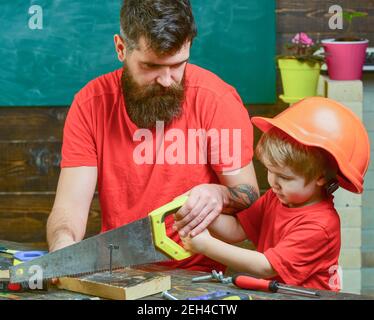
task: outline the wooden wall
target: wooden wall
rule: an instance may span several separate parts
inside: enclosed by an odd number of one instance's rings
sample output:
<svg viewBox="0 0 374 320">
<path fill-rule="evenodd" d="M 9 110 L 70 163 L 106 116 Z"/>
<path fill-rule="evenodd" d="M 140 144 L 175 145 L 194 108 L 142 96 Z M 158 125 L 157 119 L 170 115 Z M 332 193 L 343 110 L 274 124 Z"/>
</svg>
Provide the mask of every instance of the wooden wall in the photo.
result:
<svg viewBox="0 0 374 320">
<path fill-rule="evenodd" d="M 374 0 L 277 0 L 277 41 L 278 51 L 281 50 L 283 44 L 291 39 L 298 32 L 305 32 L 315 40 L 321 39 L 333 38 L 344 33 L 346 29 L 345 24 L 343 30 L 330 30 L 328 22 L 331 15 L 328 12 L 331 5 L 340 5 L 343 9 L 348 11 L 353 10 L 367 12 L 368 16 L 362 19 L 353 22 L 352 31 L 360 37 L 369 39 L 369 46 L 374 46 Z"/>
<path fill-rule="evenodd" d="M 2 107 L 0 111 L 0 239 L 36 244 L 41 248 L 46 246 L 45 239 L 45 226 L 48 215 L 52 207 L 59 173 L 59 168 L 62 130 L 68 107 L 51 107 L 47 108 L 15 107 L 10 108 Z M 342 1 L 312 0 L 277 0 L 277 45 L 279 53 L 285 42 L 290 40 L 295 33 L 302 31 L 307 32 L 315 39 L 319 36 L 321 39 L 336 35 L 336 32 L 328 29 L 328 6 L 338 3 L 345 9 L 354 9 L 368 12 L 370 16 L 354 26 L 354 30 L 358 31 L 362 37 L 369 38 L 374 47 L 374 0 L 346 0 Z M 251 116 L 259 115 L 272 117 L 287 107 L 284 103 L 279 101 L 274 105 L 259 105 L 247 106 Z M 91 209 L 86 237 L 98 232 L 100 228 L 100 210 L 98 201 L 96 196 Z M 265 169 L 255 160 L 255 165 L 260 186 L 263 191 L 267 188 Z M 256 142 L 259 136 L 259 131 L 255 130 Z M 279 92 L 281 88 L 279 80 L 277 86 Z"/>
<path fill-rule="evenodd" d="M 46 220 L 53 204 L 59 172 L 62 131 L 68 107 L 37 108 L 23 107 L 0 108 L 0 239 L 36 244 L 40 247 L 45 247 L 46 234 L 45 229 Z M 88 227 L 87 235 L 92 235 L 98 232 L 100 224 L 100 211 L 98 202 L 95 197 L 92 207 Z"/>
</svg>

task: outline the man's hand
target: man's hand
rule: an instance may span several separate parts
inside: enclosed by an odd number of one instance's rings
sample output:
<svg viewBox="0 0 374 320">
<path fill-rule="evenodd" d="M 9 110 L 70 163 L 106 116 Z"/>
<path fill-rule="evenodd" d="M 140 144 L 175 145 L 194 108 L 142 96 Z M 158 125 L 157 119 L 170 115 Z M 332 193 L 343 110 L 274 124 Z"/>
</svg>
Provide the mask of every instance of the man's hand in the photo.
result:
<svg viewBox="0 0 374 320">
<path fill-rule="evenodd" d="M 184 237 L 189 234 L 193 237 L 203 231 L 221 212 L 224 206 L 228 202 L 228 198 L 225 195 L 224 186 L 215 184 L 202 184 L 193 188 L 187 193 L 189 197 L 186 203 L 178 211 L 175 215 L 175 223 L 174 228 L 179 231 L 180 236 Z"/>
<path fill-rule="evenodd" d="M 234 214 L 249 207 L 258 197 L 258 188 L 255 174 L 253 164 L 251 163 L 237 171 L 231 175 L 221 173 L 217 175 L 221 184 L 204 184 L 196 186 L 186 193 L 189 197 L 185 204 L 175 215 L 176 222 L 174 228 L 179 231 L 180 236 L 183 237 L 191 233 L 192 238 L 203 231 L 221 213 L 230 214 Z"/>
<path fill-rule="evenodd" d="M 181 237 L 182 242 L 185 249 L 193 253 L 204 253 L 206 246 L 212 237 L 209 232 L 208 229 L 206 229 L 194 237 L 192 237 L 189 235 L 186 237 Z"/>
<path fill-rule="evenodd" d="M 49 252 L 53 252 L 58 250 L 76 243 L 73 238 L 67 235 L 61 235 L 49 248 Z"/>
</svg>

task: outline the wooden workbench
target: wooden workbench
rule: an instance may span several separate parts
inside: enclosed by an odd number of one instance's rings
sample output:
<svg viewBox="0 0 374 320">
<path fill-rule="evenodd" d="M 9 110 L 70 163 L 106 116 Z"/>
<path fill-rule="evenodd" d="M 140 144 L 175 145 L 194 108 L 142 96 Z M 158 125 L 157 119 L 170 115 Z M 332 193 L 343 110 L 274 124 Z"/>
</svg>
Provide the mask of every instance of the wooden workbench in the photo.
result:
<svg viewBox="0 0 374 320">
<path fill-rule="evenodd" d="M 171 276 L 171 290 L 168 292 L 180 300 L 185 300 L 186 298 L 199 296 L 211 292 L 219 290 L 225 290 L 236 293 L 249 294 L 253 300 L 372 300 L 374 297 L 319 290 L 320 297 L 313 297 L 298 295 L 287 293 L 269 293 L 239 289 L 231 284 L 223 284 L 213 280 L 192 283 L 192 278 L 209 274 L 203 272 L 178 269 L 168 269 L 164 267 L 156 265 L 139 266 L 139 269 L 148 271 L 159 272 Z M 13 293 L 13 299 L 26 300 L 84 300 L 92 298 L 91 296 L 76 293 L 64 290 L 58 290 L 55 286 L 51 286 L 47 291 L 36 291 L 17 293 Z M 13 246 L 10 248 L 10 244 L 0 240 L 0 246 L 5 244 L 11 249 L 22 250 L 27 250 L 31 248 L 24 248 L 20 245 Z M 158 300 L 163 299 L 160 292 L 160 294 L 149 296 L 141 300 Z M 9 300 L 5 297 L 0 295 L 0 300 Z"/>
</svg>

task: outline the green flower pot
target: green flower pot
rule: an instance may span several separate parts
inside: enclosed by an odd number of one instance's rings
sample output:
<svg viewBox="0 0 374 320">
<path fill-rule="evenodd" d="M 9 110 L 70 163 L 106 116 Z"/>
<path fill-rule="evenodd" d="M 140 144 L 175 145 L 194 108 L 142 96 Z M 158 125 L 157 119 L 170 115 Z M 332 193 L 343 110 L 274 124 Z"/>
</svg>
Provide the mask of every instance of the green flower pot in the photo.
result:
<svg viewBox="0 0 374 320">
<path fill-rule="evenodd" d="M 321 67 L 319 63 L 316 63 L 312 66 L 304 62 L 300 62 L 295 59 L 279 59 L 278 64 L 280 69 L 282 82 L 284 94 L 279 97 L 285 102 L 288 103 L 293 103 L 298 101 L 306 97 L 316 96 L 319 77 Z"/>
</svg>

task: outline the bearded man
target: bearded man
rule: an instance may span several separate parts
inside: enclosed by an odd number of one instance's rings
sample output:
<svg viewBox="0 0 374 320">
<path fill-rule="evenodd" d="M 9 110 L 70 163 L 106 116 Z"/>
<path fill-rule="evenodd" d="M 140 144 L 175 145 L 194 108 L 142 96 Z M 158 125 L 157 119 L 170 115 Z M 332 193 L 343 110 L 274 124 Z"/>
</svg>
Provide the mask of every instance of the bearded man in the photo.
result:
<svg viewBox="0 0 374 320">
<path fill-rule="evenodd" d="M 250 119 L 235 89 L 210 72 L 189 63 L 191 45 L 197 32 L 189 0 L 124 0 L 120 15 L 121 33 L 113 36 L 117 57 L 123 64 L 122 68 L 94 79 L 76 94 L 68 114 L 64 128 L 61 169 L 54 205 L 47 224 L 47 237 L 51 252 L 83 240 L 90 206 L 97 182 L 102 215 L 102 232 L 124 225 L 145 217 L 150 212 L 184 193 L 189 195 L 188 200 L 174 217 L 170 215 L 166 220 L 167 235 L 180 244 L 179 235 L 195 235 L 201 232 L 220 214 L 233 214 L 251 205 L 258 198 L 258 187 L 252 163 L 253 147 L 253 134 Z M 193 153 L 204 144 L 209 147 L 205 161 L 167 161 L 166 146 L 173 143 L 157 136 L 156 123 L 162 123 L 165 130 L 165 135 L 173 133 L 188 153 Z M 170 261 L 163 264 L 174 267 L 206 271 L 223 270 L 223 266 L 201 255 L 195 255 L 182 261 Z M 140 163 L 134 160 L 134 150 L 143 142 L 138 131 L 145 130 L 151 132 L 152 162 Z M 189 129 L 209 131 L 214 128 L 219 136 L 209 137 L 200 144 L 188 144 L 187 139 Z M 224 156 L 223 149 L 232 153 L 230 159 Z M 232 147 L 233 143 L 239 143 L 239 151 Z M 160 156 L 165 162 L 156 161 Z M 233 134 L 239 132 L 240 136 Z"/>
</svg>

